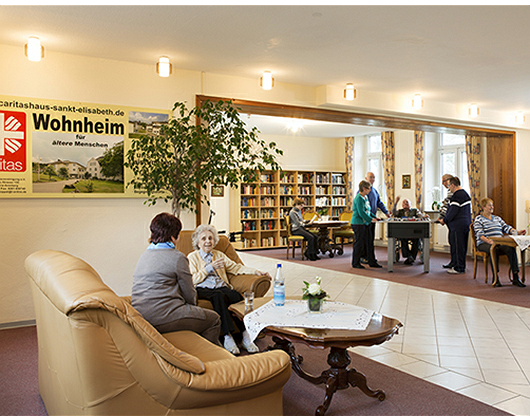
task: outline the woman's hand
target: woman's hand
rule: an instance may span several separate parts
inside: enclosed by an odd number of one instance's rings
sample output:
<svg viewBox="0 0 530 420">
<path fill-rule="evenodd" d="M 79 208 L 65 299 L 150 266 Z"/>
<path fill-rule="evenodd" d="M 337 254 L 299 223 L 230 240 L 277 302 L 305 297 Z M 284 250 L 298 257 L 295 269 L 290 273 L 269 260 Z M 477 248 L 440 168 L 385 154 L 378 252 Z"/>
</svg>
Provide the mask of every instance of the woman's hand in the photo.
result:
<svg viewBox="0 0 530 420">
<path fill-rule="evenodd" d="M 224 267 L 225 266 L 225 262 L 224 258 L 220 258 L 212 262 L 211 265 L 214 269 L 220 269 Z"/>
<path fill-rule="evenodd" d="M 515 232 L 519 235 L 526 235 L 526 232 L 528 231 L 524 230 L 520 230 Z"/>
<path fill-rule="evenodd" d="M 261 276 L 266 276 L 270 278 L 271 278 L 270 274 L 267 272 L 263 272 L 256 270 L 255 274 Z"/>
</svg>

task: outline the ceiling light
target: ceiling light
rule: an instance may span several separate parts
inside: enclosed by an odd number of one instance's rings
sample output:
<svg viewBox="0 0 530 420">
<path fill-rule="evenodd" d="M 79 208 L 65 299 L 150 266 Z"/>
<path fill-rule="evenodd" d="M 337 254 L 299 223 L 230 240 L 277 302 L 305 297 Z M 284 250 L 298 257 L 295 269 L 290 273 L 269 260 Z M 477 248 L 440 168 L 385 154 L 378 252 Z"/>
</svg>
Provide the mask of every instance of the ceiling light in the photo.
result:
<svg viewBox="0 0 530 420">
<path fill-rule="evenodd" d="M 159 61 L 156 66 L 156 70 L 160 77 L 169 77 L 169 76 L 172 72 L 172 65 L 170 62 L 168 57 L 164 56 L 163 56 L 161 57 L 160 57 Z"/>
<path fill-rule="evenodd" d="M 525 116 L 523 112 L 521 111 L 520 111 L 515 115 L 514 120 L 515 118 L 515 123 L 520 124 L 524 123 L 525 121 Z"/>
<path fill-rule="evenodd" d="M 476 117 L 478 116 L 480 111 L 479 110 L 478 106 L 474 103 L 472 103 L 469 108 L 469 115 L 472 117 Z"/>
<path fill-rule="evenodd" d="M 264 70 L 263 75 L 260 79 L 260 86 L 265 90 L 271 90 L 274 85 L 274 78 L 272 77 L 272 73 L 269 71 L 265 71 Z"/>
<path fill-rule="evenodd" d="M 412 100 L 412 107 L 415 109 L 421 109 L 423 106 L 423 102 L 421 94 L 415 94 L 413 99 Z"/>
<path fill-rule="evenodd" d="M 344 98 L 349 101 L 351 101 L 355 99 L 356 97 L 356 91 L 353 84 L 351 83 L 347 83 L 346 88 L 345 90 L 344 88 Z"/>
<path fill-rule="evenodd" d="M 29 60 L 37 62 L 44 58 L 44 47 L 42 46 L 38 37 L 29 37 L 28 42 L 25 46 L 25 54 Z"/>
</svg>

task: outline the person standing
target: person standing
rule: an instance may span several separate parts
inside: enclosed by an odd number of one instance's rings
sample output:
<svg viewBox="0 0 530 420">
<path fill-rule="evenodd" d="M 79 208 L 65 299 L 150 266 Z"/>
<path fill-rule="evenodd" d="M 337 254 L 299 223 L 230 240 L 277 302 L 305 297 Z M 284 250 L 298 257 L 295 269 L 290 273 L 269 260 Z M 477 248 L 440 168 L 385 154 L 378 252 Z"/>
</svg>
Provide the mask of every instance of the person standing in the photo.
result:
<svg viewBox="0 0 530 420">
<path fill-rule="evenodd" d="M 449 240 L 451 255 L 451 259 L 454 263 L 454 267 L 450 268 L 447 272 L 451 274 L 461 274 L 465 272 L 468 241 L 471 220 L 471 199 L 468 193 L 462 187 L 458 177 L 453 177 L 449 179 L 448 188 L 452 194 L 446 214 L 443 220 L 449 229 Z"/>
<path fill-rule="evenodd" d="M 351 222 L 352 228 L 355 234 L 353 247 L 352 264 L 352 268 L 365 268 L 361 263 L 361 256 L 364 251 L 367 256 L 370 267 L 382 267 L 375 260 L 373 245 L 373 240 L 370 231 L 370 227 L 374 222 L 378 220 L 372 212 L 370 204 L 367 197 L 371 189 L 371 185 L 368 181 L 364 180 L 359 183 L 359 191 L 354 199 L 353 206 L 353 212 Z"/>
<path fill-rule="evenodd" d="M 376 178 L 374 172 L 367 172 L 365 179 L 371 186 L 370 192 L 368 194 L 367 198 L 370 204 L 370 209 L 375 218 L 377 214 L 377 209 L 380 209 L 389 219 L 390 214 L 383 202 L 381 201 L 380 196 L 377 190 L 373 185 Z M 374 246 L 375 236 L 375 231 L 376 223 L 370 223 L 369 228 L 369 232 L 371 244 L 372 255 L 363 254 L 363 258 L 365 258 L 369 263 L 372 259 L 377 265 L 377 260 L 375 256 L 375 250 Z"/>
<path fill-rule="evenodd" d="M 448 190 L 446 198 L 443 200 L 442 205 L 440 209 L 440 215 L 436 222 L 440 223 L 441 225 L 445 225 L 443 218 L 445 217 L 451 198 L 452 194 L 449 188 L 449 181 L 453 176 L 449 174 L 444 174 L 442 177 L 442 185 Z M 443 268 L 449 269 L 454 267 L 454 261 L 451 259 L 449 263 L 443 265 Z M 449 231 L 448 233 L 448 241 L 449 239 Z"/>
</svg>

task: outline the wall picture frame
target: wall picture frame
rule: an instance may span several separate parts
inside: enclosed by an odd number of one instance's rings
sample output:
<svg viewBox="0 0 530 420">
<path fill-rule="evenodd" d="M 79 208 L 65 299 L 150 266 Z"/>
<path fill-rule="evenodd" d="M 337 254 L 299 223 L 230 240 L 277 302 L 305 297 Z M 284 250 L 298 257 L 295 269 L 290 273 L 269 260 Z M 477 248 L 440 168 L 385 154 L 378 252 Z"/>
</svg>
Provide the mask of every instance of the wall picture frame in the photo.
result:
<svg viewBox="0 0 530 420">
<path fill-rule="evenodd" d="M 224 186 L 222 185 L 212 185 L 211 188 L 211 197 L 224 197 Z"/>
<path fill-rule="evenodd" d="M 402 188 L 405 189 L 410 189 L 411 187 L 411 175 L 409 174 L 404 174 L 406 175 L 402 175 Z"/>
</svg>

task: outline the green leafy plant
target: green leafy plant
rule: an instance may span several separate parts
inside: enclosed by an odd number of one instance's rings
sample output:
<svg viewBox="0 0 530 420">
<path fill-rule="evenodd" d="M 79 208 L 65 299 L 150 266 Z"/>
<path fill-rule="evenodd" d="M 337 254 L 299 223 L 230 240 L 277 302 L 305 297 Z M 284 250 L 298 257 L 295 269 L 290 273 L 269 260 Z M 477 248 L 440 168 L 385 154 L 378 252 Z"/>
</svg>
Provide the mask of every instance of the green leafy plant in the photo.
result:
<svg viewBox="0 0 530 420">
<path fill-rule="evenodd" d="M 149 198 L 144 202 L 152 206 L 160 199 L 171 203 L 173 213 L 178 216 L 182 208 L 197 212 L 196 206 L 199 201 L 209 203 L 205 193 L 208 183 L 233 187 L 237 187 L 240 182 L 251 182 L 256 181 L 260 172 L 267 169 L 276 170 L 281 169 L 276 160 L 276 156 L 284 154 L 274 142 L 267 143 L 258 137 L 259 132 L 255 126 L 249 131 L 242 120 L 238 111 L 230 101 L 206 101 L 200 106 L 187 110 L 184 102 L 176 102 L 173 108 L 174 117 L 165 125 L 161 127 L 160 135 L 144 135 L 139 138 L 131 139 L 131 146 L 126 155 L 125 165 L 133 171 L 135 177 L 128 183 L 136 189 L 145 191 Z"/>
</svg>

